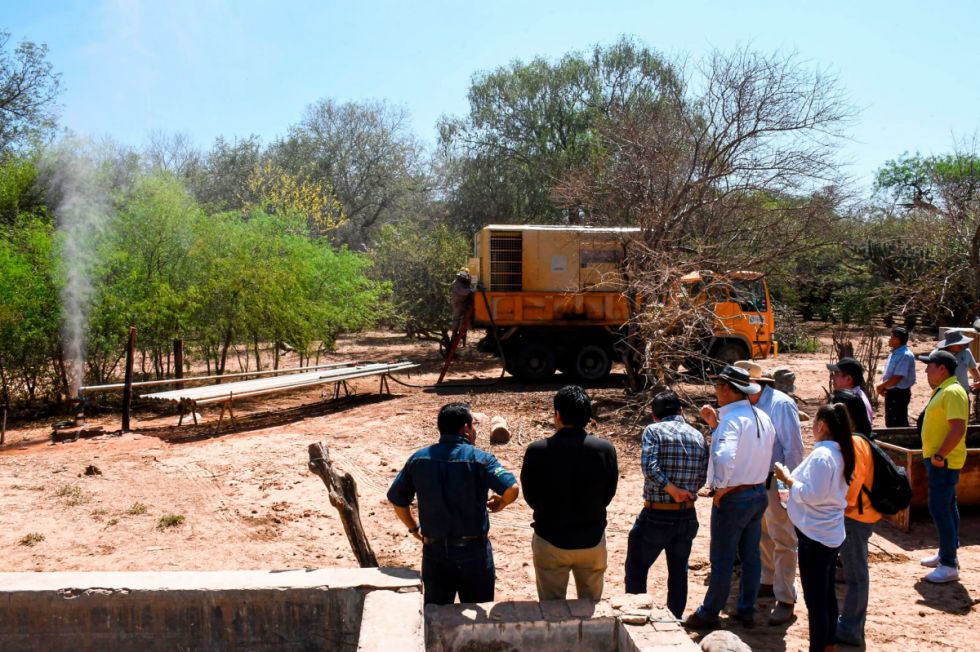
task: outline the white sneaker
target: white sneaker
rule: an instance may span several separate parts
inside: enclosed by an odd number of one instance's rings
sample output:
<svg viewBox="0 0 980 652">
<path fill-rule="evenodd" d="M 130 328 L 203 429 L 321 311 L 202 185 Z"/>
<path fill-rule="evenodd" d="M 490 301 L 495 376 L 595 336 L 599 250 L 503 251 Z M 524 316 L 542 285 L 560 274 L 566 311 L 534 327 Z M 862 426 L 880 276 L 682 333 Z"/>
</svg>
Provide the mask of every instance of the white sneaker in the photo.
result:
<svg viewBox="0 0 980 652">
<path fill-rule="evenodd" d="M 930 568 L 937 568 L 940 564 L 940 558 L 939 554 L 935 554 L 928 557 L 926 557 L 920 560 L 920 565 Z"/>
<path fill-rule="evenodd" d="M 957 568 L 943 565 L 939 565 L 937 568 L 923 577 L 924 580 L 933 583 L 946 583 L 956 581 L 959 579 L 959 572 Z"/>
</svg>

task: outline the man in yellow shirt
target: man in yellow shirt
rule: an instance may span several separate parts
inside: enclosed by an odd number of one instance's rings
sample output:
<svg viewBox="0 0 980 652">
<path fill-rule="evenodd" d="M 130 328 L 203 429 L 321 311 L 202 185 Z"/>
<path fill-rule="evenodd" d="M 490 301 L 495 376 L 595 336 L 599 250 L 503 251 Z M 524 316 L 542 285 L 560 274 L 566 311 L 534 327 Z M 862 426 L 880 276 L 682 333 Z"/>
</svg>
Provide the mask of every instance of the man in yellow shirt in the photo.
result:
<svg viewBox="0 0 980 652">
<path fill-rule="evenodd" d="M 926 373 L 930 386 L 934 389 L 924 413 L 921 437 L 928 479 L 928 506 L 936 527 L 939 539 L 939 553 L 921 560 L 921 565 L 935 569 L 922 579 L 936 584 L 959 580 L 957 553 L 959 542 L 959 514 L 956 499 L 956 488 L 961 470 L 966 460 L 965 434 L 969 411 L 967 394 L 956 378 L 957 360 L 950 352 L 937 350 L 926 356 L 918 356 L 919 360 L 926 363 Z"/>
</svg>

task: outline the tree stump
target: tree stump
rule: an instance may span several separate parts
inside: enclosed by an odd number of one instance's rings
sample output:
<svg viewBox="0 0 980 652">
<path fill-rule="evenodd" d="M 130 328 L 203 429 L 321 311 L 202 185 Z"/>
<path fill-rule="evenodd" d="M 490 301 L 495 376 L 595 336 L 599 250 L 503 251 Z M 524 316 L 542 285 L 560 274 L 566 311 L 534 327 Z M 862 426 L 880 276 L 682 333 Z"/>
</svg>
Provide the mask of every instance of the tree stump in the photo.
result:
<svg viewBox="0 0 980 652">
<path fill-rule="evenodd" d="M 361 568 L 378 567 L 377 559 L 364 532 L 359 513 L 356 483 L 349 473 L 335 467 L 329 458 L 327 447 L 319 442 L 309 445 L 309 469 L 322 479 L 327 488 L 330 502 L 338 511 L 349 542 Z"/>
</svg>

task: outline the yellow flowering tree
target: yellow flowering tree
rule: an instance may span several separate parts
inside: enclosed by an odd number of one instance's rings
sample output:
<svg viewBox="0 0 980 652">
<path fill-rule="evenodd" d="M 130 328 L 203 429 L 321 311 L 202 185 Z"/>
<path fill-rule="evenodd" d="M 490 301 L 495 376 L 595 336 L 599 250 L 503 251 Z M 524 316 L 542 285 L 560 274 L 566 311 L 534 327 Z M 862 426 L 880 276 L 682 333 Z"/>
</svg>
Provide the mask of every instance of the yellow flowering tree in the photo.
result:
<svg viewBox="0 0 980 652">
<path fill-rule="evenodd" d="M 292 174 L 270 160 L 266 160 L 263 164 L 256 167 L 248 177 L 243 202 L 247 212 L 252 209 L 259 208 L 271 215 L 300 214 L 306 217 L 311 237 L 320 237 L 343 224 L 347 220 L 341 205 L 329 183 L 303 174 Z"/>
</svg>

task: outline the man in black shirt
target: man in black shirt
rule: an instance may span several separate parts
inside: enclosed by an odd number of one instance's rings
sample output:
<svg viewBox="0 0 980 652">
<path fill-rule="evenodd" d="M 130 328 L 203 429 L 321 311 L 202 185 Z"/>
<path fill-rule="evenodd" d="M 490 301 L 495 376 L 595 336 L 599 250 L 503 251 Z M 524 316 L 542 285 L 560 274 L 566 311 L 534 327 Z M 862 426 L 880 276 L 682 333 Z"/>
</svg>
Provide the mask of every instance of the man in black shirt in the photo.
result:
<svg viewBox="0 0 980 652">
<path fill-rule="evenodd" d="M 520 476 L 526 501 L 533 509 L 533 530 L 532 549 L 539 600 L 565 599 L 570 570 L 575 579 L 578 598 L 601 599 L 607 555 L 604 531 L 606 524 L 606 508 L 615 494 L 618 480 L 618 468 L 615 448 L 607 441 L 588 435 L 585 428 L 592 416 L 590 399 L 581 387 L 570 385 L 561 389 L 554 398 L 556 433 L 551 437 L 532 443 L 526 451 Z"/>
</svg>

